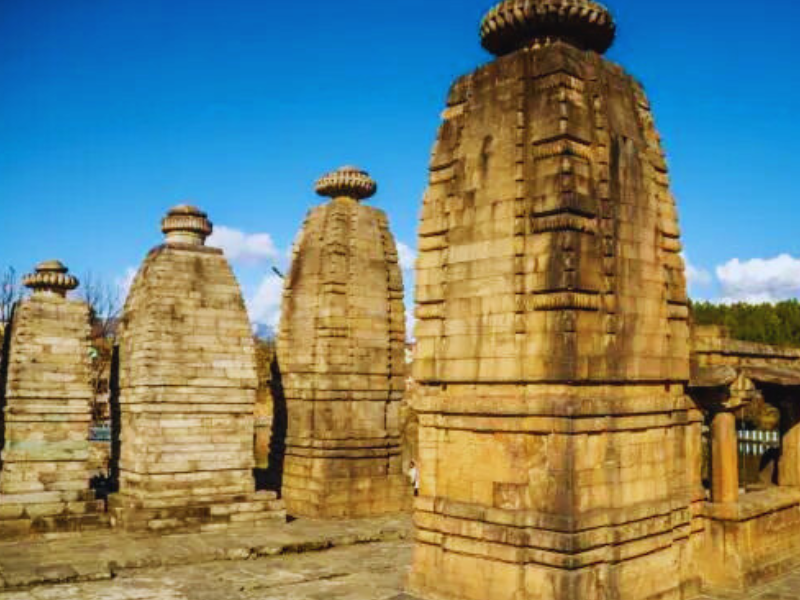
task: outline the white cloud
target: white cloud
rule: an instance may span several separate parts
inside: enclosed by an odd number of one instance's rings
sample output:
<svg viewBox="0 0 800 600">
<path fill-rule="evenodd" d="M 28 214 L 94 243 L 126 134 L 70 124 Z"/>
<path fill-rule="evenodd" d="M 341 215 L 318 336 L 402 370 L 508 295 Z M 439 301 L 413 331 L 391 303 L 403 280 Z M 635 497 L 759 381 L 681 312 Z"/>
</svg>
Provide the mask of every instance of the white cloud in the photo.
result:
<svg viewBox="0 0 800 600">
<path fill-rule="evenodd" d="M 416 258 L 416 251 L 406 244 L 402 242 L 397 242 L 397 249 L 400 267 L 405 271 L 414 269 Z"/>
<path fill-rule="evenodd" d="M 258 287 L 254 296 L 247 300 L 247 305 L 251 320 L 256 324 L 265 325 L 271 328 L 276 329 L 279 323 L 284 280 L 276 274 L 271 274 L 264 277 Z"/>
<path fill-rule="evenodd" d="M 741 261 L 737 258 L 717 267 L 716 274 L 721 286 L 721 302 L 747 302 L 754 303 L 773 302 L 791 298 L 800 297 L 800 260 L 786 254 L 768 259 L 753 259 Z"/>
<path fill-rule="evenodd" d="M 212 235 L 208 238 L 207 245 L 220 248 L 224 251 L 225 255 L 231 262 L 246 265 L 258 265 L 279 258 L 281 254 L 270 235 L 266 233 L 256 233 L 250 234 L 240 230 L 224 226 L 215 226 Z"/>
</svg>

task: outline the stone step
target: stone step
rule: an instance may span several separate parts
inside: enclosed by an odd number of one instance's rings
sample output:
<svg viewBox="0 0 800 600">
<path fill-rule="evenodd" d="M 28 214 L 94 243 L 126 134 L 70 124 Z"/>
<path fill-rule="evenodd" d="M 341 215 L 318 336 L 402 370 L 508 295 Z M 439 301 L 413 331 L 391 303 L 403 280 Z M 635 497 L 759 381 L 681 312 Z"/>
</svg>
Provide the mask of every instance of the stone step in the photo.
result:
<svg viewBox="0 0 800 600">
<path fill-rule="evenodd" d="M 112 526 L 129 531 L 190 532 L 219 529 L 244 523 L 263 524 L 271 521 L 286 522 L 286 511 L 282 500 L 276 499 L 275 493 L 258 493 L 246 495 L 209 497 L 206 501 L 190 498 L 152 501 L 148 499 L 138 499 L 116 494 L 109 499 L 109 510 Z"/>
</svg>

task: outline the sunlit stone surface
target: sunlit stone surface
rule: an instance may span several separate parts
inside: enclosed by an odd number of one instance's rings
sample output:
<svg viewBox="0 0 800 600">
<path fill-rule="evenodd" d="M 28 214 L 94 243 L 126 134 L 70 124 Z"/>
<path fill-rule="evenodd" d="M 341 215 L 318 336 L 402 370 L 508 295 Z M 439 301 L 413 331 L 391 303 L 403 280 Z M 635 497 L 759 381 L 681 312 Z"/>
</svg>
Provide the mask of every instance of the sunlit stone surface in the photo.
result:
<svg viewBox="0 0 800 600">
<path fill-rule="evenodd" d="M 404 388 L 404 321 L 403 286 L 396 248 L 384 212 L 360 203 L 375 193 L 377 184 L 364 172 L 353 167 L 345 167 L 325 176 L 317 184 L 317 192 L 332 200 L 311 210 L 295 245 L 292 266 L 285 287 L 278 351 L 288 421 L 282 492 L 290 515 L 333 517 L 360 516 L 398 511 L 407 503 L 408 490 L 401 469 L 400 425 L 399 410 Z"/>
<path fill-rule="evenodd" d="M 23 283 L 34 293 L 16 305 L 9 331 L 7 371 L 5 395 L 4 432 L 0 426 L 2 453 L 0 479 L 0 539 L 39 533 L 74 531 L 103 524 L 102 506 L 90 489 L 89 446 L 88 442 L 93 392 L 90 383 L 89 354 L 90 314 L 88 305 L 84 301 L 66 298 L 67 292 L 76 288 L 79 282 L 60 261 L 46 261 L 37 266 L 36 271 L 23 279 Z"/>
<path fill-rule="evenodd" d="M 421 390 L 413 402 L 420 418 L 421 493 L 414 510 L 418 529 L 409 589 L 423 598 L 470 600 L 501 598 L 548 600 L 652 599 L 677 600 L 697 590 L 699 581 L 691 545 L 693 518 L 703 497 L 698 466 L 699 416 L 683 391 L 689 377 L 688 308 L 675 205 L 669 190 L 666 165 L 645 93 L 635 80 L 601 56 L 615 37 L 612 16 L 602 5 L 586 0 L 507 0 L 488 12 L 482 27 L 483 45 L 499 57 L 453 84 L 435 147 L 419 233 L 415 375 Z"/>
<path fill-rule="evenodd" d="M 134 281 L 124 309 L 119 340 L 120 389 L 119 394 L 121 452 L 119 462 L 119 493 L 111 498 L 111 511 L 114 524 L 129 529 L 170 530 L 199 530 L 285 517 L 274 492 L 254 493 L 254 415 L 257 381 L 252 333 L 240 288 L 221 250 L 203 245 L 212 228 L 204 212 L 188 205 L 172 208 L 162 222 L 166 243 L 150 251 Z"/>
</svg>

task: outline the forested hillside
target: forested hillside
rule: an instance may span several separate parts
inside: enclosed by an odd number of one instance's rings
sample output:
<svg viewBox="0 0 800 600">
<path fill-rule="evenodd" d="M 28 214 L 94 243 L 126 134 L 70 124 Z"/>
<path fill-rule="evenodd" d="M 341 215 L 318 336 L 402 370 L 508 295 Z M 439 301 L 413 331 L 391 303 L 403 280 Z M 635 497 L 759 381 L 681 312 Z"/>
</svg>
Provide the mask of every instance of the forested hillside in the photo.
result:
<svg viewBox="0 0 800 600">
<path fill-rule="evenodd" d="M 728 328 L 733 339 L 779 345 L 800 346 L 800 301 L 795 299 L 772 304 L 749 304 L 739 303 L 730 305 L 716 304 L 705 302 L 693 302 L 691 306 L 694 322 L 698 325 L 722 325 Z"/>
</svg>

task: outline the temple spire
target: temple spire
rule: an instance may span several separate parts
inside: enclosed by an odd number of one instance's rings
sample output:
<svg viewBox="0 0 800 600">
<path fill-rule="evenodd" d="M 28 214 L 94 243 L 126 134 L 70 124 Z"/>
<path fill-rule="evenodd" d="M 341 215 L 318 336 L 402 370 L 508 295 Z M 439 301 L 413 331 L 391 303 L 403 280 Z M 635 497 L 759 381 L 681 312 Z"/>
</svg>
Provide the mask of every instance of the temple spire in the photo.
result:
<svg viewBox="0 0 800 600">
<path fill-rule="evenodd" d="M 616 27 L 610 11 L 601 4 L 592 0 L 504 0 L 488 11 L 481 24 L 481 38 L 483 47 L 496 56 L 501 56 L 531 45 L 545 45 L 557 40 L 566 42 L 583 49 L 604 53 L 613 43 Z"/>
</svg>

